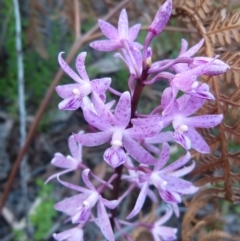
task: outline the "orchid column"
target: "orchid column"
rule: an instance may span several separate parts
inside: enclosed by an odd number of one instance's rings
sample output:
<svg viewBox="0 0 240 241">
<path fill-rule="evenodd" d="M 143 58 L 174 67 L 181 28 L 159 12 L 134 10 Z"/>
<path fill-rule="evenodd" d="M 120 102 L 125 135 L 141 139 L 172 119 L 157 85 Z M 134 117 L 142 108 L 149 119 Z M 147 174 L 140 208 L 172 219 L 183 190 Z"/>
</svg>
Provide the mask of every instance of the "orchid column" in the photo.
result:
<svg viewBox="0 0 240 241">
<path fill-rule="evenodd" d="M 209 153 L 211 149 L 195 128 L 213 128 L 222 121 L 223 115 L 193 116 L 202 106 L 206 100 L 214 99 L 207 84 L 201 83 L 197 78 L 202 75 L 217 75 L 226 72 L 230 67 L 217 58 L 193 57 L 205 42 L 202 40 L 187 51 L 187 40 L 182 40 L 182 46 L 178 58 L 152 62 L 151 41 L 162 32 L 170 17 L 172 9 L 172 0 L 167 0 L 158 11 L 149 29 L 143 45 L 135 41 L 142 25 L 137 24 L 129 28 L 126 9 L 121 10 L 117 28 L 102 20 L 99 20 L 99 26 L 102 32 L 108 39 L 95 41 L 89 45 L 94 49 L 107 52 L 116 51 L 115 57 L 119 58 L 126 64 L 129 74 L 128 84 L 129 89 L 122 93 L 110 87 L 112 79 L 108 77 L 90 80 L 85 68 L 86 52 L 80 53 L 76 60 L 76 67 L 78 74 L 68 66 L 62 57 L 62 53 L 59 54 L 59 63 L 62 68 L 76 83 L 56 87 L 56 91 L 63 100 L 59 105 L 60 110 L 75 110 L 81 107 L 85 120 L 97 131 L 90 133 L 81 132 L 72 135 L 69 139 L 70 156 L 65 157 L 60 153 L 56 153 L 51 164 L 66 169 L 50 177 L 48 181 L 56 177 L 62 185 L 75 190 L 80 193 L 61 201 L 54 208 L 67 214 L 75 227 L 54 235 L 55 240 L 69 240 L 76 241 L 83 240 L 83 234 L 84 226 L 93 221 L 99 228 L 105 238 L 111 241 L 115 240 L 114 233 L 115 226 L 127 240 L 133 240 L 129 234 L 124 233 L 122 226 L 127 225 L 134 227 L 144 227 L 148 229 L 155 241 L 176 239 L 176 228 L 161 226 L 174 214 L 179 217 L 178 204 L 182 201 L 183 195 L 194 194 L 198 189 L 192 183 L 181 178 L 194 169 L 195 163 L 191 158 L 189 151 L 192 147 L 199 152 Z M 103 159 L 112 169 L 112 174 L 107 180 L 103 180 L 96 176 L 90 169 L 82 156 L 82 146 L 95 147 L 105 143 L 109 145 L 103 154 Z M 164 90 L 159 104 L 148 114 L 137 113 L 137 106 L 145 85 L 153 85 L 157 81 L 167 81 L 170 85 Z M 167 204 L 165 216 L 156 217 L 155 223 L 133 222 L 128 222 L 141 211 L 147 196 L 156 203 L 162 200 Z M 133 189 L 141 189 L 134 207 L 125 220 L 119 220 L 116 210 L 118 206 Z M 60 176 L 77 169 L 82 169 L 82 179 L 86 187 L 79 186 L 63 181 Z M 185 150 L 185 154 L 169 165 L 170 149 L 169 143 L 179 143 Z M 116 104 L 106 98 L 107 90 L 119 99 Z M 104 194 L 107 189 L 112 189 L 112 200 L 105 199 Z M 129 187 L 125 190 L 119 189 L 122 183 Z M 95 186 L 90 179 L 96 179 L 99 185 Z M 164 131 L 169 125 L 173 131 Z M 178 93 L 182 93 L 182 97 L 178 97 Z M 113 210 L 108 212 L 106 208 Z"/>
</svg>

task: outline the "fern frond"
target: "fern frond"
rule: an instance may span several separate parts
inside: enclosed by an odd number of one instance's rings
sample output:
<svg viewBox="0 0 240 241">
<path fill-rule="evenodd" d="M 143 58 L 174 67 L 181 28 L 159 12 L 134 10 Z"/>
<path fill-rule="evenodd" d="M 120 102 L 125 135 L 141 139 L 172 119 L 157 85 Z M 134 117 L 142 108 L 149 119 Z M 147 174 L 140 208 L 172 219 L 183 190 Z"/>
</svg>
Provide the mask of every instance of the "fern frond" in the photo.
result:
<svg viewBox="0 0 240 241">
<path fill-rule="evenodd" d="M 240 87 L 240 74 L 239 76 L 240 68 L 240 53 L 239 51 L 237 52 L 232 52 L 234 53 L 228 52 L 224 52 L 226 53 L 222 54 L 220 58 L 226 63 L 230 66 L 230 70 L 224 75 L 224 79 L 225 79 L 227 83 L 231 83 L 233 81 L 236 86 L 236 87 Z"/>
<path fill-rule="evenodd" d="M 214 45 L 219 44 L 223 46 L 227 44 L 231 44 L 233 40 L 234 40 L 239 43 L 240 41 L 240 37 L 239 33 L 240 27 L 240 12 L 237 12 L 233 13 L 229 13 L 224 17 L 218 14 L 214 17 L 210 25 L 206 34 L 211 40 L 213 44 Z"/>
<path fill-rule="evenodd" d="M 200 241 L 219 241 L 217 240 L 221 241 L 224 240 L 229 241 L 227 240 L 236 241 L 240 239 L 236 237 L 234 237 L 231 235 L 222 231 L 217 230 L 213 230 L 215 231 L 212 231 L 199 240 Z"/>
</svg>

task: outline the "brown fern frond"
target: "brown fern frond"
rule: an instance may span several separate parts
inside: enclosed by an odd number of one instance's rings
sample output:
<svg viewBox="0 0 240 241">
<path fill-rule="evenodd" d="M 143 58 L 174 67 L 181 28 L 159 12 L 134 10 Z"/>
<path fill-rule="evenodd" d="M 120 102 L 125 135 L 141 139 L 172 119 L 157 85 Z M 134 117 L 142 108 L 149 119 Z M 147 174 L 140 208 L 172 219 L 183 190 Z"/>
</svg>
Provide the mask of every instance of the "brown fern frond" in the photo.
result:
<svg viewBox="0 0 240 241">
<path fill-rule="evenodd" d="M 240 12 L 236 12 L 232 13 L 227 13 L 225 17 L 220 16 L 222 15 L 216 14 L 210 25 L 206 34 L 211 40 L 214 46 L 215 45 L 219 44 L 223 46 L 227 44 L 231 44 L 234 39 L 238 44 L 240 41 L 240 37 L 239 33 L 240 27 Z"/>
<path fill-rule="evenodd" d="M 191 201 L 187 208 L 188 208 L 188 210 L 185 214 L 183 218 L 182 227 L 182 240 L 187 241 L 193 240 L 200 235 L 199 234 L 199 233 L 211 224 L 212 226 L 216 222 L 217 218 L 220 222 L 220 214 L 218 210 L 218 203 L 216 197 L 218 197 L 218 192 L 219 194 L 220 189 L 207 189 L 209 190 L 204 190 L 199 192 Z M 214 226 L 213 228 L 214 231 Z"/>
<path fill-rule="evenodd" d="M 181 1 L 175 0 L 175 2 L 174 3 L 177 8 L 180 7 L 184 10 L 185 9 L 190 9 L 192 15 L 196 15 L 203 20 L 206 20 L 208 16 L 208 14 L 212 11 L 213 11 L 212 1 L 210 0 L 179 0 Z"/>
<path fill-rule="evenodd" d="M 240 68 L 240 52 L 232 52 L 234 53 L 228 52 L 224 52 L 226 53 L 222 54 L 220 58 L 226 63 L 230 66 L 230 70 L 224 75 L 224 78 L 228 84 L 232 82 L 237 86 L 235 87 L 240 87 L 240 74 L 239 76 Z"/>
<path fill-rule="evenodd" d="M 229 241 L 227 240 L 232 241 L 237 241 L 240 239 L 237 237 L 233 237 L 233 236 L 222 231 L 217 230 L 213 230 L 215 231 L 212 231 L 205 236 L 198 241 L 219 241 L 217 240 L 222 241 L 222 240 Z"/>
</svg>

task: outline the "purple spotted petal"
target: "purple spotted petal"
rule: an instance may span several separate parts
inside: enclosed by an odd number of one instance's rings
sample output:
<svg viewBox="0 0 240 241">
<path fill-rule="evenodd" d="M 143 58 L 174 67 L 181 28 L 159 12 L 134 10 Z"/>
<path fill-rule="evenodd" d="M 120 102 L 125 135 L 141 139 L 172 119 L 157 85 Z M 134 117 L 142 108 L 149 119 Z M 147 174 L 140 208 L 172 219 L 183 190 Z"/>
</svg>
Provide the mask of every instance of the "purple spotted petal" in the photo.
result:
<svg viewBox="0 0 240 241">
<path fill-rule="evenodd" d="M 140 163 L 148 165 L 152 165 L 157 163 L 156 159 L 149 153 L 138 143 L 132 138 L 130 136 L 126 135 L 123 136 L 123 141 L 124 147 L 130 155 L 131 156 L 137 161 Z"/>
<path fill-rule="evenodd" d="M 77 162 L 75 159 L 71 158 L 72 157 L 67 158 L 60 153 L 55 153 L 54 157 L 51 162 L 51 164 L 57 167 L 67 169 L 72 168 L 76 168 L 78 163 Z"/>
<path fill-rule="evenodd" d="M 169 191 L 165 189 L 160 188 L 159 190 L 158 188 L 159 194 L 164 201 L 168 203 L 179 203 L 181 202 L 181 198 L 179 194 L 178 193 Z"/>
<path fill-rule="evenodd" d="M 95 191 L 96 189 L 95 188 L 89 179 L 88 174 L 89 176 L 90 169 L 85 169 L 82 173 L 82 178 L 86 186 L 91 190 Z"/>
<path fill-rule="evenodd" d="M 191 194 L 196 192 L 197 190 L 198 192 L 198 188 L 192 185 L 192 183 L 181 179 L 177 177 L 169 175 L 162 174 L 160 175 L 166 182 L 167 180 L 167 183 L 165 187 L 167 190 L 175 192 L 182 194 Z"/>
<path fill-rule="evenodd" d="M 102 94 L 106 92 L 109 87 L 111 83 L 111 78 L 103 78 L 101 79 L 95 79 L 91 81 L 92 89 L 94 91 L 99 94 Z"/>
<path fill-rule="evenodd" d="M 185 156 L 182 157 L 176 161 L 172 163 L 166 167 L 161 170 L 161 172 L 167 173 L 170 172 L 174 171 L 182 167 L 190 161 L 191 155 L 188 151 Z"/>
<path fill-rule="evenodd" d="M 116 124 L 117 126 L 125 128 L 129 124 L 131 112 L 131 98 L 130 93 L 126 91 L 121 96 L 115 109 L 114 114 L 116 120 Z"/>
<path fill-rule="evenodd" d="M 76 228 L 69 229 L 64 231 L 60 233 L 54 233 L 53 236 L 55 240 L 59 241 L 72 240 L 83 241 L 83 230 L 80 228 L 76 227 Z"/>
<path fill-rule="evenodd" d="M 70 216 L 71 216 L 75 215 L 78 208 L 81 207 L 82 203 L 88 198 L 89 194 L 90 193 L 82 193 L 70 197 L 63 200 L 54 205 L 54 208 L 59 211 L 63 212 Z"/>
<path fill-rule="evenodd" d="M 179 56 L 183 56 L 181 55 L 186 52 L 188 46 L 188 42 L 184 39 L 182 39 L 181 42 L 181 49 L 179 55 Z"/>
<path fill-rule="evenodd" d="M 221 114 L 217 115 L 209 115 L 197 116 L 186 118 L 184 121 L 185 124 L 193 127 L 210 128 L 214 127 L 220 123 L 221 123 L 222 119 L 223 119 L 223 115 Z"/>
<path fill-rule="evenodd" d="M 69 97 L 71 98 L 67 98 L 62 101 L 58 104 L 58 108 L 61 110 L 76 110 L 81 107 L 82 102 L 82 98 L 74 97 Z"/>
<path fill-rule="evenodd" d="M 139 213 L 145 201 L 147 194 L 148 188 L 149 190 L 149 185 L 147 181 L 146 183 L 144 183 L 142 187 L 136 202 L 134 207 L 132 211 L 127 217 L 127 219 L 129 219 L 133 217 Z"/>
<path fill-rule="evenodd" d="M 70 67 L 64 60 L 61 56 L 63 53 L 64 52 L 60 52 L 58 56 L 58 61 L 60 65 L 64 72 L 68 75 L 74 80 L 79 83 L 83 84 L 84 82 Z"/>
<path fill-rule="evenodd" d="M 125 134 L 126 133 L 132 137 L 139 140 L 140 139 L 144 139 L 144 138 L 153 136 L 160 132 L 162 129 L 162 122 L 158 122 L 153 125 L 142 125 L 134 126 L 131 128 L 125 130 Z"/>
<path fill-rule="evenodd" d="M 108 106 L 104 104 L 102 100 L 100 98 L 96 93 L 93 93 L 92 96 L 92 102 L 99 116 L 99 117 L 94 113 L 88 113 L 88 115 L 91 114 L 92 118 L 91 122 L 93 126 L 96 122 L 96 120 L 98 120 L 97 123 L 99 127 L 99 118 L 101 123 L 102 122 L 100 126 L 102 130 L 108 129 L 112 127 L 111 126 L 115 121 L 115 117 L 112 113 Z M 88 118 L 90 121 L 89 117 Z M 88 111 L 90 111 L 89 109 Z"/>
<path fill-rule="evenodd" d="M 138 175 L 139 183 L 143 183 L 149 181 L 151 174 L 151 172 L 147 173 L 138 172 Z"/>
<path fill-rule="evenodd" d="M 104 51 L 107 52 L 116 50 L 122 47 L 121 43 L 119 41 L 115 40 L 97 40 L 99 41 L 95 41 L 91 43 L 90 42 L 90 46 L 95 49 L 100 51 Z"/>
<path fill-rule="evenodd" d="M 73 135 L 71 135 L 68 140 L 68 147 L 69 145 L 70 152 L 73 158 L 75 158 L 77 162 L 82 162 L 82 145 L 78 144 L 75 139 Z M 85 132 L 81 131 L 77 134 L 82 134 Z"/>
<path fill-rule="evenodd" d="M 153 233 L 154 241 L 162 241 L 160 240 L 168 241 L 172 241 L 177 239 L 176 232 L 177 234 L 177 229 L 175 228 L 168 227 L 162 226 L 161 227 L 157 227 L 153 229 Z M 161 240 L 160 238 L 161 236 Z"/>
<path fill-rule="evenodd" d="M 153 21 L 150 26 L 149 29 L 149 31 L 151 31 L 153 35 L 158 35 L 163 29 L 166 25 L 170 17 L 172 9 L 172 2 L 171 0 L 167 0 L 160 8 L 156 14 Z"/>
<path fill-rule="evenodd" d="M 187 131 L 186 136 L 190 139 L 192 148 L 193 148 L 199 152 L 204 153 L 210 153 L 210 148 L 201 135 L 193 128 L 189 127 L 188 129 L 188 133 Z"/>
<path fill-rule="evenodd" d="M 171 172 L 171 176 L 180 177 L 184 176 L 189 173 L 194 169 L 196 165 L 195 162 L 192 162 L 192 164 L 190 166 L 184 167 L 176 171 Z"/>
<path fill-rule="evenodd" d="M 186 94 L 177 99 L 177 101 L 179 106 L 179 110 L 182 116 L 187 116 L 191 115 L 195 113 L 201 108 L 205 101 L 205 99 L 196 97 L 197 96 L 186 95 Z"/>
<path fill-rule="evenodd" d="M 50 180 L 51 180 L 55 178 L 60 177 L 62 175 L 70 172 L 76 170 L 76 168 L 71 168 L 73 169 L 67 169 L 65 170 L 54 174 L 49 177 L 48 178 L 45 182 L 46 185 Z"/>
<path fill-rule="evenodd" d="M 113 231 L 110 223 L 109 218 L 104 205 L 102 202 L 98 202 L 97 207 L 98 222 L 97 222 L 102 233 L 106 239 L 110 241 L 114 241 L 115 240 Z"/>
<path fill-rule="evenodd" d="M 133 26 L 129 29 L 129 40 L 133 42 L 137 37 L 140 29 L 141 28 L 141 24 L 137 24 Z"/>
<path fill-rule="evenodd" d="M 86 207 L 83 205 L 81 206 L 77 209 L 75 213 L 72 217 L 71 219 L 73 224 L 78 223 L 82 223 L 86 222 L 89 218 L 91 214 L 91 208 L 87 207 Z"/>
<path fill-rule="evenodd" d="M 110 209 L 112 209 L 116 208 L 119 203 L 119 201 L 117 200 L 110 200 L 110 201 L 102 197 L 100 197 L 100 201 L 106 206 Z"/>
<path fill-rule="evenodd" d="M 74 184 L 63 181 L 59 178 L 59 175 L 57 178 L 58 182 L 65 186 L 65 187 L 81 192 L 89 194 L 87 195 L 89 196 L 92 192 L 91 190 L 84 188 L 80 186 L 78 186 Z"/>
<path fill-rule="evenodd" d="M 167 142 L 164 142 L 162 145 L 162 149 L 160 155 L 156 164 L 154 167 L 154 171 L 158 171 L 159 170 L 166 164 L 169 159 L 170 155 L 170 148 Z"/>
<path fill-rule="evenodd" d="M 186 92 L 187 94 L 201 98 L 212 100 L 216 99 L 215 98 L 212 94 L 208 89 L 209 88 L 207 84 L 203 83 L 205 84 L 198 84 L 200 85 L 196 88 Z M 202 87 L 204 86 L 204 88 L 200 88 Z"/>
<path fill-rule="evenodd" d="M 107 22 L 103 20 L 98 20 L 98 24 L 103 34 L 108 38 L 112 40 L 117 40 L 118 38 L 118 32 L 116 28 Z"/>
<path fill-rule="evenodd" d="M 111 113 L 110 114 L 108 109 L 107 111 L 102 102 L 102 101 L 96 103 L 95 98 L 94 96 L 93 99 L 94 103 L 99 109 L 100 113 L 98 114 L 91 109 L 86 104 L 86 106 L 84 105 L 82 109 L 83 109 L 83 112 L 85 120 L 91 125 L 95 127 L 100 130 L 107 130 L 111 128 L 112 126 L 111 122 L 109 121 L 113 121 L 109 118 L 112 116 Z M 97 98 L 98 100 L 100 99 L 98 98 Z M 103 105 L 103 109 L 102 107 Z M 104 109 L 104 113 L 103 111 Z"/>
<path fill-rule="evenodd" d="M 83 52 L 79 54 L 76 59 L 76 67 L 79 74 L 84 81 L 89 81 L 89 79 L 88 75 L 86 71 L 85 64 L 85 60 L 87 53 L 85 52 Z"/>
<path fill-rule="evenodd" d="M 112 133 L 108 131 L 104 132 L 93 133 L 83 134 L 74 134 L 74 137 L 76 141 L 83 145 L 88 146 L 98 146 L 103 144 L 111 140 Z"/>
<path fill-rule="evenodd" d="M 175 142 L 179 143 L 181 145 L 186 149 L 184 150 L 189 150 L 191 147 L 191 141 L 189 137 L 188 137 L 186 133 L 182 133 L 178 131 L 175 131 L 173 134 L 173 138 Z"/>
<path fill-rule="evenodd" d="M 66 99 L 64 98 L 75 97 L 74 93 L 73 92 L 74 89 L 77 89 L 79 92 L 80 94 L 82 91 L 82 85 L 78 84 L 67 84 L 65 85 L 61 85 L 56 87 L 55 89 L 57 93 L 60 97 Z"/>
<path fill-rule="evenodd" d="M 197 53 L 204 43 L 204 39 L 201 39 L 198 43 L 185 52 L 186 53 L 181 54 L 181 57 L 190 57 L 194 55 L 196 53 Z"/>
<path fill-rule="evenodd" d="M 103 155 L 105 161 L 113 168 L 115 168 L 119 166 L 125 162 L 126 160 L 126 154 L 124 150 L 120 147 L 116 147 L 112 146 L 109 149 L 108 147 L 104 153 L 104 157 Z"/>
<path fill-rule="evenodd" d="M 120 39 L 128 39 L 128 18 L 127 13 L 125 9 L 122 9 L 122 10 L 119 17 L 118 24 L 118 31 Z"/>
<path fill-rule="evenodd" d="M 165 131 L 167 132 L 162 132 L 158 134 L 153 136 L 153 137 L 146 138 L 145 141 L 148 143 L 156 144 L 166 142 L 173 141 L 173 132 L 169 131 Z"/>
</svg>

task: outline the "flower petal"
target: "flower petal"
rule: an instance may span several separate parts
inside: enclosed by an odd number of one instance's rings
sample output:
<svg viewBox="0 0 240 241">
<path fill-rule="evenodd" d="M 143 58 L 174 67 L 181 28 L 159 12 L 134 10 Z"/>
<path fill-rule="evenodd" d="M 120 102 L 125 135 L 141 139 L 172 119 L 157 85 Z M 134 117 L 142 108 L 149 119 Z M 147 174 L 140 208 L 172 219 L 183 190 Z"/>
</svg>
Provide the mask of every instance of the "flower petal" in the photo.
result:
<svg viewBox="0 0 240 241">
<path fill-rule="evenodd" d="M 67 98 L 62 101 L 58 104 L 58 108 L 61 110 L 76 110 L 81 107 L 82 102 L 82 98 L 70 97 L 71 98 Z"/>
<path fill-rule="evenodd" d="M 181 179 L 180 178 L 165 174 L 160 174 L 161 178 L 167 182 L 167 183 L 165 187 L 167 190 L 175 192 L 182 194 L 191 194 L 196 192 L 200 188 L 193 186 L 193 184 L 192 183 Z"/>
<path fill-rule="evenodd" d="M 205 99 L 194 96 L 188 95 L 186 94 L 177 99 L 177 101 L 179 106 L 179 110 L 182 116 L 188 116 L 194 114 L 201 108 L 205 101 Z"/>
<path fill-rule="evenodd" d="M 61 180 L 59 177 L 58 175 L 57 178 L 58 182 L 60 182 L 60 183 L 68 188 L 81 192 L 89 194 L 88 195 L 92 193 L 92 191 L 88 189 L 78 186 L 74 184 L 69 183 Z"/>
<path fill-rule="evenodd" d="M 105 132 L 90 133 L 86 134 L 74 134 L 74 137 L 76 141 L 85 146 L 96 146 L 101 145 L 111 140 L 112 132 L 107 131 Z"/>
<path fill-rule="evenodd" d="M 112 128 L 110 127 L 114 124 L 115 118 L 115 117 L 112 113 L 108 106 L 103 103 L 103 102 L 97 94 L 93 92 L 92 95 L 92 102 L 99 116 L 99 117 L 93 113 L 88 113 L 88 115 L 92 114 L 92 119 L 94 119 L 90 122 L 95 123 L 96 120 L 100 120 L 96 123 L 104 122 L 100 126 L 105 128 L 101 128 L 102 130 Z M 88 111 L 90 111 L 89 109 Z"/>
<path fill-rule="evenodd" d="M 83 241 L 83 230 L 81 228 L 77 227 L 70 229 L 64 231 L 60 233 L 54 233 L 53 236 L 55 240 L 59 241 L 72 240 Z"/>
<path fill-rule="evenodd" d="M 221 114 L 217 115 L 209 115 L 197 116 L 185 118 L 185 124 L 193 127 L 210 128 L 214 127 L 220 123 L 221 123 L 222 119 L 223 119 L 223 115 Z"/>
<path fill-rule="evenodd" d="M 186 167 L 184 167 L 176 171 L 169 173 L 172 175 L 170 176 L 180 177 L 184 176 L 189 173 L 194 169 L 196 165 L 194 161 L 193 161 L 191 165 Z"/>
<path fill-rule="evenodd" d="M 151 165 L 156 164 L 157 160 L 150 154 L 139 144 L 132 138 L 130 136 L 126 135 L 124 135 L 123 138 L 123 143 L 124 147 L 130 155 L 131 156 L 137 161 L 140 163 L 148 165 Z"/>
<path fill-rule="evenodd" d="M 166 189 L 160 188 L 158 189 L 159 193 L 159 194 L 164 201 L 168 203 L 179 203 L 181 202 L 181 198 L 179 194 L 175 192 L 169 191 Z"/>
<path fill-rule="evenodd" d="M 57 210 L 65 213 L 70 216 L 72 216 L 76 214 L 78 208 L 81 207 L 82 203 L 86 200 L 89 195 L 89 193 L 81 193 L 65 199 L 55 204 L 54 207 Z"/>
<path fill-rule="evenodd" d="M 120 42 L 116 40 L 97 40 L 99 41 L 95 41 L 91 43 L 90 42 L 90 46 L 95 49 L 100 51 L 104 51 L 107 52 L 116 50 L 121 48 L 122 46 Z"/>
<path fill-rule="evenodd" d="M 199 152 L 204 153 L 210 153 L 210 148 L 201 135 L 193 128 L 189 127 L 188 129 L 188 133 L 187 131 L 186 136 L 190 139 L 192 148 L 193 148 Z"/>
<path fill-rule="evenodd" d="M 160 155 L 156 164 L 154 167 L 154 171 L 158 171 L 159 170 L 166 164 L 169 159 L 170 155 L 170 148 L 167 142 L 164 142 L 162 145 L 162 149 Z"/>
<path fill-rule="evenodd" d="M 157 134 L 152 137 L 145 138 L 145 142 L 155 144 L 166 142 L 173 141 L 173 132 L 171 131 L 165 131 L 167 132 L 162 132 L 158 134 Z"/>
<path fill-rule="evenodd" d="M 66 99 L 64 98 L 75 97 L 75 94 L 73 92 L 74 89 L 77 89 L 81 94 L 81 85 L 79 84 L 68 84 L 64 85 L 56 86 L 55 90 L 56 90 L 57 93 L 60 97 Z"/>
<path fill-rule="evenodd" d="M 95 112 L 94 111 L 91 106 L 85 105 L 83 105 L 83 112 L 85 120 L 91 125 L 95 127 L 100 130 L 107 130 L 111 128 L 112 127 L 111 123 L 112 121 L 110 117 L 112 116 L 110 112 L 104 105 L 98 96 L 97 101 L 95 97 L 97 96 L 94 96 L 93 99 L 95 106 L 96 104 L 96 108 L 98 107 L 101 112 L 98 114 Z"/>
<path fill-rule="evenodd" d="M 201 39 L 198 43 L 191 47 L 191 48 L 181 55 L 181 57 L 190 57 L 194 55 L 196 53 L 197 53 L 204 43 L 204 39 L 205 38 Z"/>
<path fill-rule="evenodd" d="M 171 15 L 172 9 L 172 2 L 171 0 L 167 0 L 159 9 L 154 18 L 154 19 L 149 28 L 149 31 L 153 33 L 152 34 L 156 36 L 157 35 L 161 32 L 166 25 Z"/>
<path fill-rule="evenodd" d="M 166 167 L 161 170 L 161 172 L 167 173 L 170 172 L 174 171 L 182 167 L 190 161 L 191 155 L 188 151 L 186 154 L 187 155 L 185 155 L 176 161 L 172 163 Z"/>
<path fill-rule="evenodd" d="M 137 38 L 139 31 L 141 27 L 141 24 L 137 24 L 133 26 L 129 29 L 129 41 L 133 42 Z"/>
<path fill-rule="evenodd" d="M 89 179 L 88 174 L 89 176 L 90 169 L 85 169 L 82 173 L 82 178 L 86 186 L 91 190 L 96 191 L 95 187 L 93 185 Z"/>
<path fill-rule="evenodd" d="M 150 137 L 155 135 L 161 131 L 163 126 L 162 123 L 163 122 L 156 122 L 155 124 L 151 125 L 140 125 L 134 126 L 131 128 L 125 130 L 125 134 L 126 133 L 132 137 L 139 140 L 139 139 L 143 139 L 147 137 Z"/>
<path fill-rule="evenodd" d="M 128 39 L 128 18 L 127 13 L 125 9 L 122 9 L 122 10 L 119 17 L 118 24 L 118 31 L 120 39 Z"/>
<path fill-rule="evenodd" d="M 114 241 L 115 239 L 113 231 L 110 223 L 109 218 L 103 203 L 99 201 L 97 205 L 98 223 L 99 226 L 102 233 L 106 239 L 110 241 Z"/>
<path fill-rule="evenodd" d="M 116 28 L 114 26 L 103 20 L 98 19 L 98 24 L 103 34 L 109 39 L 113 40 L 117 40 L 118 38 L 118 32 Z"/>
<path fill-rule="evenodd" d="M 110 200 L 110 201 L 100 196 L 100 201 L 106 206 L 110 209 L 115 209 L 119 203 L 119 200 Z"/>
<path fill-rule="evenodd" d="M 60 153 L 55 153 L 54 157 L 51 161 L 51 164 L 57 167 L 67 169 L 72 168 L 76 168 L 77 166 L 77 161 L 74 159 L 70 157 L 67 157 L 67 158 Z"/>
<path fill-rule="evenodd" d="M 65 170 L 54 174 L 49 177 L 48 178 L 45 182 L 46 185 L 50 180 L 51 180 L 59 176 L 60 177 L 62 175 L 72 171 L 77 170 L 75 168 L 73 169 L 67 169 Z"/>
<path fill-rule="evenodd" d="M 64 60 L 61 56 L 64 52 L 60 52 L 58 56 L 58 61 L 60 65 L 64 72 L 68 75 L 74 80 L 79 83 L 83 84 L 84 82 L 70 67 Z"/>
<path fill-rule="evenodd" d="M 176 131 L 173 133 L 173 137 L 174 141 L 178 143 L 183 146 L 185 150 L 189 150 L 191 148 L 191 144 L 192 144 L 190 139 L 186 133 L 187 132 L 183 133 L 179 132 L 180 131 Z M 189 129 L 188 127 L 188 131 L 189 133 Z"/>
<path fill-rule="evenodd" d="M 116 122 L 115 125 L 121 127 L 125 128 L 129 124 L 131 113 L 131 97 L 129 92 L 127 91 L 121 95 L 121 96 L 115 109 L 114 114 L 116 120 L 114 121 Z"/>
<path fill-rule="evenodd" d="M 91 83 L 93 91 L 94 91 L 100 95 L 106 92 L 109 87 L 111 83 L 111 78 L 109 78 L 105 77 L 107 78 L 96 79 L 92 80 Z"/>
<path fill-rule="evenodd" d="M 126 218 L 129 219 L 133 217 L 139 213 L 143 205 L 147 195 L 147 192 L 149 188 L 149 183 L 147 182 L 145 183 L 144 183 L 142 187 L 136 202 L 134 207 L 132 211 Z"/>
<path fill-rule="evenodd" d="M 71 135 L 68 140 L 68 145 L 72 156 L 78 163 L 82 162 L 82 145 L 76 142 L 76 141 L 73 135 Z M 85 132 L 81 131 L 77 134 L 82 134 Z"/>
<path fill-rule="evenodd" d="M 76 59 L 76 67 L 79 74 L 84 81 L 89 81 L 89 79 L 88 75 L 86 71 L 85 64 L 85 60 L 87 53 L 85 52 L 83 52 L 79 54 Z"/>
<path fill-rule="evenodd" d="M 111 146 L 109 149 L 108 147 L 104 153 L 104 161 L 106 161 L 112 168 L 116 168 L 122 164 L 125 163 L 126 159 L 126 154 L 124 150 L 120 147 Z"/>
</svg>

